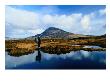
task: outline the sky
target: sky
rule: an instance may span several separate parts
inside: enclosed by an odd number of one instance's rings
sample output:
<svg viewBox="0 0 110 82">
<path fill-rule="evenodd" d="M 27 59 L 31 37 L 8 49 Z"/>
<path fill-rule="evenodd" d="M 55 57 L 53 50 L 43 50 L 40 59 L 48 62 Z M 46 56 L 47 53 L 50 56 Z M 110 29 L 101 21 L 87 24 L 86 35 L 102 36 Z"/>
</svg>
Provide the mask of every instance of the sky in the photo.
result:
<svg viewBox="0 0 110 82">
<path fill-rule="evenodd" d="M 46 29 L 50 27 L 54 27 L 62 29 L 69 32 L 77 34 L 92 35 L 101 35 L 105 34 L 106 30 L 106 6 L 102 5 L 7 5 L 5 8 L 5 33 L 6 37 L 15 38 L 23 38 L 36 35 L 37 34 L 39 34 L 46 30 Z"/>
</svg>

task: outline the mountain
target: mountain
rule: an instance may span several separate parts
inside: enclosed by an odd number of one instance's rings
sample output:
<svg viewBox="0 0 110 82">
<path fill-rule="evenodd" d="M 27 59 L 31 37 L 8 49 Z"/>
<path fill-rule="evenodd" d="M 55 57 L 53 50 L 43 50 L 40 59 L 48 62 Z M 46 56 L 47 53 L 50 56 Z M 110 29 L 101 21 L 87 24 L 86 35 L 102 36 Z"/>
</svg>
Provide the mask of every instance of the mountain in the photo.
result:
<svg viewBox="0 0 110 82">
<path fill-rule="evenodd" d="M 58 28 L 52 27 L 50 27 L 47 29 L 42 33 L 41 32 L 41 37 L 44 38 L 64 38 L 71 34 L 73 34 L 68 32 L 67 32 Z"/>
<path fill-rule="evenodd" d="M 76 34 L 64 31 L 64 30 L 58 28 L 52 27 L 48 27 L 50 28 L 46 29 L 43 33 L 35 35 L 35 36 L 28 37 L 27 39 L 34 39 L 38 37 L 39 36 L 42 38 L 61 38 L 65 39 L 70 38 L 68 39 L 74 38 L 85 37 L 89 37 L 86 35 Z"/>
</svg>

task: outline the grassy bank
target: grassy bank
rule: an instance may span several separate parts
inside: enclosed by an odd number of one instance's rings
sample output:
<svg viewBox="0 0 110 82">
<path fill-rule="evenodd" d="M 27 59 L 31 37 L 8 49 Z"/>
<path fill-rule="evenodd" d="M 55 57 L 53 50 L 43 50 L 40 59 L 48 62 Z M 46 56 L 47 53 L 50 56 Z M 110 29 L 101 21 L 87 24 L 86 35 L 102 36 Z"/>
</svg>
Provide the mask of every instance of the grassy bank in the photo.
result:
<svg viewBox="0 0 110 82">
<path fill-rule="evenodd" d="M 8 51 L 10 55 L 20 56 L 26 54 L 34 52 L 34 51 L 36 48 L 36 43 L 34 41 L 30 40 L 7 40 L 9 41 L 5 41 L 5 47 L 6 51 Z"/>
<path fill-rule="evenodd" d="M 71 51 L 83 50 L 88 51 L 104 51 L 106 50 L 105 46 L 106 48 L 106 39 L 104 38 L 87 38 L 85 39 L 79 38 L 77 39 L 70 39 L 72 40 L 66 39 L 42 39 L 41 42 L 41 49 L 44 53 L 45 52 L 52 54 L 55 54 L 68 53 Z M 37 43 L 33 40 L 8 40 L 4 42 L 6 43 L 5 47 L 6 51 L 8 51 L 10 55 L 16 56 L 20 56 L 26 54 L 34 52 L 37 48 Z M 87 45 L 94 45 L 102 47 L 103 48 L 85 48 L 83 47 Z"/>
</svg>

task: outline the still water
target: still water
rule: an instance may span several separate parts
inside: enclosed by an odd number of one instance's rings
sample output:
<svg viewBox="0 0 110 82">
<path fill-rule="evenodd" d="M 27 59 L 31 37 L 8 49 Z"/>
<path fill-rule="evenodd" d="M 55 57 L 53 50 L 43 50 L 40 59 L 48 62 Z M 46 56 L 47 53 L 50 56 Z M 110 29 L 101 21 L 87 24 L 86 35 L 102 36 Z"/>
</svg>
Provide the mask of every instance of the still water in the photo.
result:
<svg viewBox="0 0 110 82">
<path fill-rule="evenodd" d="M 58 54 L 53 54 L 45 53 L 41 51 L 36 51 L 33 53 L 25 55 L 18 57 L 16 57 L 8 55 L 8 52 L 5 52 L 5 68 L 8 69 L 106 69 L 106 52 L 104 51 L 93 51 L 91 52 L 87 51 L 82 50 L 78 51 L 72 51 L 69 53 L 57 55 Z"/>
</svg>

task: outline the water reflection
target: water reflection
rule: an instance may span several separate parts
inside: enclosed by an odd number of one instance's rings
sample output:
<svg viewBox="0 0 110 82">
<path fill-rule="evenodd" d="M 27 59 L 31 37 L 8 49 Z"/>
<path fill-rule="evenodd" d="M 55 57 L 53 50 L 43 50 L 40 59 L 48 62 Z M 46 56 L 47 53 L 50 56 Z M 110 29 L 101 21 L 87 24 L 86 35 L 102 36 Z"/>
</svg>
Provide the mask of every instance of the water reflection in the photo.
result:
<svg viewBox="0 0 110 82">
<path fill-rule="evenodd" d="M 38 49 L 38 53 L 36 57 L 36 61 L 39 61 L 40 63 L 41 59 L 41 54 L 40 49 Z"/>
<path fill-rule="evenodd" d="M 56 68 L 63 69 L 67 69 L 65 68 L 73 69 L 77 68 L 78 69 L 87 68 L 85 69 L 90 68 L 106 68 L 106 52 L 104 51 L 86 51 L 82 50 L 76 51 L 71 51 L 67 53 L 63 54 L 65 53 L 60 53 L 59 55 L 54 52 L 52 55 L 52 50 L 50 55 L 48 52 L 43 52 L 39 47 L 38 50 L 33 53 L 25 55 L 20 56 L 18 57 L 9 55 L 8 51 L 7 53 L 6 51 L 5 61 L 6 69 L 10 69 L 12 68 L 17 69 L 15 68 L 23 69 L 21 68 L 26 69 L 36 69 L 34 68 L 39 69 L 37 68 L 42 69 L 46 69 L 44 68 L 51 69 L 49 68 L 53 69 L 55 68 L 58 69 Z"/>
<path fill-rule="evenodd" d="M 90 46 L 85 46 L 82 48 L 101 48 L 103 47 L 97 46 L 92 46 L 88 45 Z"/>
</svg>

